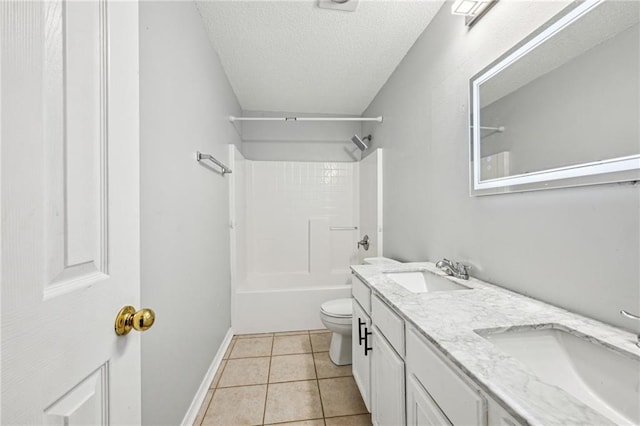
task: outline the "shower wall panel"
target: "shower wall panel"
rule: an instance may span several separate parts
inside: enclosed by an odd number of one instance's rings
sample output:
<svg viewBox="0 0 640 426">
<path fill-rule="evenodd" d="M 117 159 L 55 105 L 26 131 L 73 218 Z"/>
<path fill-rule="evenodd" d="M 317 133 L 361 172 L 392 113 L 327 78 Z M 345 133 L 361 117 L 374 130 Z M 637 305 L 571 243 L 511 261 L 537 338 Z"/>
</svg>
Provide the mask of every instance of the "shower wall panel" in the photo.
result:
<svg viewBox="0 0 640 426">
<path fill-rule="evenodd" d="M 350 282 L 349 265 L 355 263 L 357 258 L 356 243 L 358 231 L 332 229 L 358 226 L 358 164 L 335 162 L 271 162 L 246 160 L 245 164 L 246 216 L 247 278 L 243 287 L 268 290 L 275 289 L 345 284 Z"/>
</svg>

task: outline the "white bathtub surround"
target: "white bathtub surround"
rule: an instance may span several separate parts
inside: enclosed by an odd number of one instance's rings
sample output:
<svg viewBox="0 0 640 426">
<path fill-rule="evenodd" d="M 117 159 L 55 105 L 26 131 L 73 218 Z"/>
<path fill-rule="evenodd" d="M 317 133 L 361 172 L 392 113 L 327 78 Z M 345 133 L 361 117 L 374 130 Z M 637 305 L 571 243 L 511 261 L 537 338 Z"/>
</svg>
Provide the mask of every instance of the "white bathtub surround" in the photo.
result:
<svg viewBox="0 0 640 426">
<path fill-rule="evenodd" d="M 472 278 L 467 281 L 447 278 L 473 289 L 449 292 L 411 293 L 384 275 L 381 271 L 410 271 L 429 270 L 439 275 L 443 275 L 432 262 L 380 266 L 373 265 L 353 266 L 353 271 L 377 294 L 425 337 L 493 399 L 497 401 L 520 422 L 532 424 L 614 424 L 611 420 L 558 387 L 547 384 L 537 378 L 529 368 L 479 335 L 476 330 L 488 330 L 492 332 L 533 327 L 538 325 L 551 326 L 586 339 L 605 347 L 617 349 L 623 356 L 636 361 L 640 358 L 640 349 L 635 346 L 635 335 L 599 322 L 506 290 Z"/>
<path fill-rule="evenodd" d="M 240 333 L 252 333 L 323 328 L 319 315 L 319 307 L 324 301 L 350 296 L 350 264 L 358 263 L 356 244 L 358 236 L 358 163 L 324 162 L 254 161 L 245 159 L 232 147 L 234 157 L 231 196 L 231 228 L 233 291 L 232 327 Z"/>
<path fill-rule="evenodd" d="M 341 286 L 312 288 L 269 290 L 247 290 L 239 289 L 235 291 L 233 304 L 234 314 L 233 329 L 243 329 L 242 333 L 258 333 L 302 330 L 307 329 L 319 329 L 324 328 L 319 315 L 319 307 L 324 301 L 347 297 L 351 295 L 351 285 L 342 285 Z"/>
<path fill-rule="evenodd" d="M 245 160 L 246 215 L 247 245 L 247 281 L 238 287 L 249 290 L 263 289 L 268 290 L 343 284 L 350 283 L 350 264 L 356 263 L 356 245 L 357 233 L 353 230 L 332 230 L 331 227 L 356 227 L 358 223 L 358 163 L 259 161 Z"/>
</svg>

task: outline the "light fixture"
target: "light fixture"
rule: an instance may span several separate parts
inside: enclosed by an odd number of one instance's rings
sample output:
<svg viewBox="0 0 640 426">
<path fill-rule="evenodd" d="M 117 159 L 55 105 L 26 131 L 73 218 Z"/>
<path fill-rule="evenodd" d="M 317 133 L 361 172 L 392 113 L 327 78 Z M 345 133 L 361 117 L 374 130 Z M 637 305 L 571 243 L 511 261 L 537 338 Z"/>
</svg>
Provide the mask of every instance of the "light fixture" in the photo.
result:
<svg viewBox="0 0 640 426">
<path fill-rule="evenodd" d="M 489 10 L 498 0 L 455 0 L 451 9 L 451 13 L 455 15 L 462 15 L 466 17 L 465 22 L 466 26 L 471 26 Z"/>
</svg>

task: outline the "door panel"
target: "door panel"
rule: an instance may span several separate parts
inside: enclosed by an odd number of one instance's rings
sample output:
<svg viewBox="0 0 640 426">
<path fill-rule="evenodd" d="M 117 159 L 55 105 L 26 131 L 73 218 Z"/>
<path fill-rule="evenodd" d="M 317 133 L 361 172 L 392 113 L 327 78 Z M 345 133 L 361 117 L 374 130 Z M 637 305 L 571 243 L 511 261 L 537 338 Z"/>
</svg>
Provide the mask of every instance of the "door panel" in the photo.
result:
<svg viewBox="0 0 640 426">
<path fill-rule="evenodd" d="M 0 101 L 2 252 L 2 424 L 140 424 L 140 356 L 139 335 L 115 336 L 114 317 L 124 304 L 139 305 L 139 267 L 138 42 L 138 9 L 136 1 L 111 3 L 104 0 L 85 2 L 55 0 L 44 2 L 0 2 Z"/>
<path fill-rule="evenodd" d="M 44 202 L 46 218 L 45 232 L 47 244 L 48 278 L 45 288 L 45 299 L 83 287 L 89 286 L 106 277 L 108 246 L 106 231 L 108 214 L 107 197 L 107 142 L 106 131 L 107 119 L 106 66 L 107 62 L 106 13 L 106 1 L 64 3 L 58 0 L 44 3 L 45 12 L 44 81 L 44 142 L 47 185 Z"/>
<path fill-rule="evenodd" d="M 45 418 L 48 425 L 72 426 L 91 425 L 109 425 L 108 415 L 109 411 L 108 396 L 108 368 L 106 363 L 98 369 L 45 410 Z"/>
</svg>

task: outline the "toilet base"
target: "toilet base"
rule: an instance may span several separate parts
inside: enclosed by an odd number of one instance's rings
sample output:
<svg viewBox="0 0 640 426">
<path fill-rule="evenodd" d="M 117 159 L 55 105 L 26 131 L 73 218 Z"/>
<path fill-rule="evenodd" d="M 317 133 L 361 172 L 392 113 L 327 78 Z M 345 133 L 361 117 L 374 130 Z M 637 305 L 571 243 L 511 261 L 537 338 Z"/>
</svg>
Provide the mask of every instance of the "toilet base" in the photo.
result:
<svg viewBox="0 0 640 426">
<path fill-rule="evenodd" d="M 352 338 L 351 334 L 341 334 L 333 332 L 330 345 L 329 356 L 332 362 L 337 365 L 348 365 L 352 363 Z"/>
</svg>

